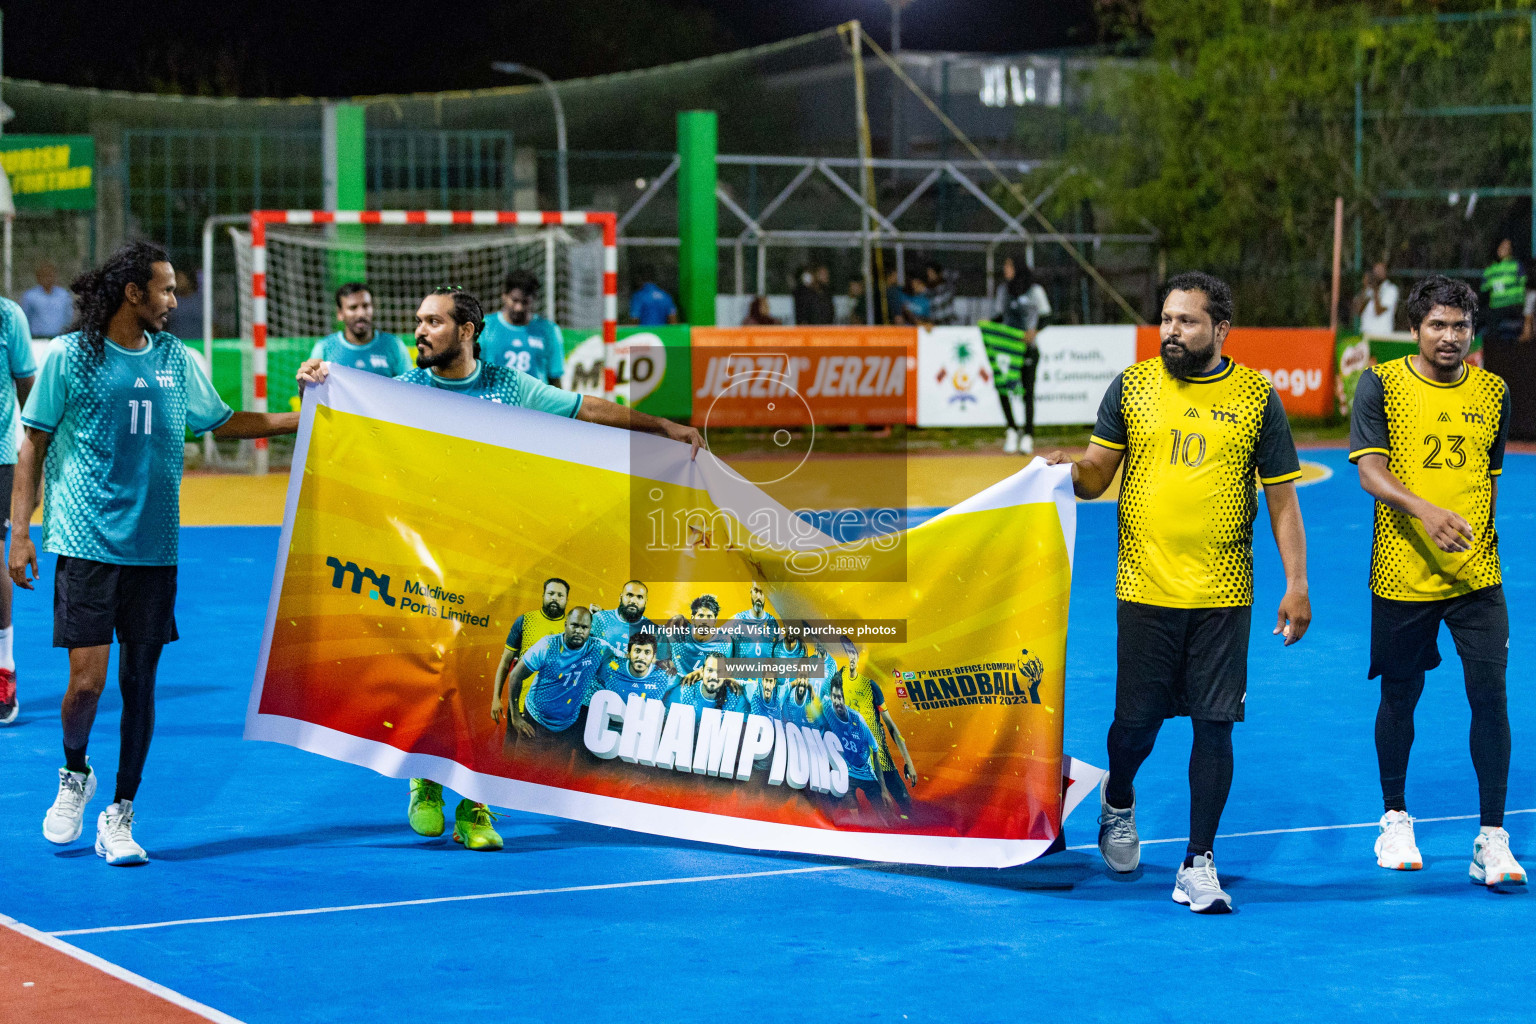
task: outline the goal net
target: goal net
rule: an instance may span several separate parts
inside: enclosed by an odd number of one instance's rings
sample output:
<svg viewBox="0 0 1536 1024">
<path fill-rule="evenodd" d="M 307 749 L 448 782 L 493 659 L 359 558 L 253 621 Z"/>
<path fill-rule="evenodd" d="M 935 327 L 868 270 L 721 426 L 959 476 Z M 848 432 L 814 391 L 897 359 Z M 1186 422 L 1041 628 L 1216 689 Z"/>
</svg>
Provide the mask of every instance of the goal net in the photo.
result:
<svg viewBox="0 0 1536 1024">
<path fill-rule="evenodd" d="M 513 270 L 529 270 L 542 285 L 534 310 L 564 328 L 601 330 L 612 343 L 616 313 L 614 215 L 579 212 L 417 211 L 370 211 L 364 212 L 276 211 L 253 214 L 250 229 L 231 229 L 240 286 L 239 311 L 244 353 L 244 409 L 297 409 L 296 370 L 319 338 L 340 329 L 333 292 L 344 282 L 366 282 L 374 304 L 374 329 L 399 335 L 409 346 L 415 327 L 415 312 L 422 298 L 435 287 L 458 286 L 478 296 L 489 318 L 500 309 L 504 279 Z M 243 453 L 256 472 L 265 472 L 265 444 L 258 442 Z"/>
</svg>

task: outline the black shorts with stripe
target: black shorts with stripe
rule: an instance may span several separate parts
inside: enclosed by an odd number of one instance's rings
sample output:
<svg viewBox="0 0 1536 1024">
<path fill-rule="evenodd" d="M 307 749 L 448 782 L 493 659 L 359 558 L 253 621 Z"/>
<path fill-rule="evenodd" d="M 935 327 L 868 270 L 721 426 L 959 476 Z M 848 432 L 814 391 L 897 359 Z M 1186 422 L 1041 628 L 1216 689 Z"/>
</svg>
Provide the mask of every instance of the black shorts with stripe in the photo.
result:
<svg viewBox="0 0 1536 1024">
<path fill-rule="evenodd" d="M 1207 721 L 1238 722 L 1244 719 L 1251 606 L 1182 609 L 1119 601 L 1117 612 L 1117 680 L 1115 719 L 1124 726 L 1145 727 L 1167 718 L 1184 716 Z"/>
</svg>

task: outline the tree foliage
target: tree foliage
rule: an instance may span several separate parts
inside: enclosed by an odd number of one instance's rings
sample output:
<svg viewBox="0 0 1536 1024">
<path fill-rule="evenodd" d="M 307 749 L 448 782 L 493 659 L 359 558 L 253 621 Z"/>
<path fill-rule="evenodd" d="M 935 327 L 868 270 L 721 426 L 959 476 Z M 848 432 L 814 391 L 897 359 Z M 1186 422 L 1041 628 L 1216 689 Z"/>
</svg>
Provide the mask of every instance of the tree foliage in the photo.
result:
<svg viewBox="0 0 1536 1024">
<path fill-rule="evenodd" d="M 1529 20 L 1436 24 L 1431 5 L 1414 2 L 1364 4 L 1317 0 L 1102 0 L 1102 21 L 1120 43 L 1141 41 L 1140 55 L 1108 62 L 1092 77 L 1093 114 L 1078 125 L 1072 157 L 1091 172 L 1078 187 L 1113 218 L 1150 222 L 1163 236 L 1169 272 L 1197 266 L 1225 276 L 1233 282 L 1242 323 L 1282 325 L 1326 323 L 1335 196 L 1346 199 L 1347 226 L 1360 216 L 1364 261 L 1384 258 L 1401 267 L 1476 267 L 1500 235 L 1522 238 L 1529 201 L 1485 200 L 1468 218 L 1465 200 L 1472 186 L 1530 185 L 1530 115 L 1465 118 L 1424 117 L 1412 113 L 1432 107 L 1530 102 Z M 1354 177 L 1356 80 L 1367 111 L 1362 179 Z M 1404 189 L 1436 192 L 1434 199 L 1395 197 Z M 1354 252 L 1353 236 L 1346 227 L 1346 269 Z M 1426 15 L 1385 24 L 1383 15 Z M 1346 296 L 1358 282 L 1345 278 Z"/>
</svg>

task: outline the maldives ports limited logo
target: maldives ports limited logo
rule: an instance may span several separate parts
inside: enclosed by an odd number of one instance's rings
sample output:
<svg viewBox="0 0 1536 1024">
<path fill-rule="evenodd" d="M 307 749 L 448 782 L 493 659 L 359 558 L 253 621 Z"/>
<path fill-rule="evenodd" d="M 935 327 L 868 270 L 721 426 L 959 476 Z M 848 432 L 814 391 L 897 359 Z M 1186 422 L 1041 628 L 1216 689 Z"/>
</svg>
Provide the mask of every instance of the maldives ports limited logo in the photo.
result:
<svg viewBox="0 0 1536 1024">
<path fill-rule="evenodd" d="M 333 556 L 327 556 L 326 565 L 333 570 L 331 585 L 334 589 L 347 590 L 354 594 L 362 595 L 365 581 L 370 585 L 367 593 L 370 600 L 378 600 L 400 612 L 450 620 L 467 626 L 490 627 L 490 613 L 477 614 L 468 608 L 466 595 L 448 590 L 441 585 L 408 578 L 403 583 L 403 595 L 398 599 L 390 593 L 391 577 L 350 561 L 344 562 Z"/>
<path fill-rule="evenodd" d="M 389 594 L 390 578 L 388 574 L 380 575 L 370 568 L 361 567 L 354 561 L 343 562 L 333 556 L 327 556 L 326 565 L 334 570 L 331 586 L 336 589 L 342 589 L 350 578 L 350 591 L 355 594 L 361 594 L 364 581 L 369 581 L 372 585 L 368 597 L 373 600 L 381 600 L 390 607 L 394 607 L 397 603 L 395 598 Z"/>
</svg>

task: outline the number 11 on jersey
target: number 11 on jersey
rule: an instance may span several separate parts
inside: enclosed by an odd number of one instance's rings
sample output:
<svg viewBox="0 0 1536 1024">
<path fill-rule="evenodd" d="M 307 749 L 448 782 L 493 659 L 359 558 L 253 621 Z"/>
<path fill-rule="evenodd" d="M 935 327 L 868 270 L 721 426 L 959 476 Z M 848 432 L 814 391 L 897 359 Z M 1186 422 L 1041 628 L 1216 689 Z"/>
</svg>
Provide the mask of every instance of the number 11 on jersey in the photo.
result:
<svg viewBox="0 0 1536 1024">
<path fill-rule="evenodd" d="M 147 399 L 141 400 L 129 400 L 130 410 L 130 434 L 140 433 L 139 428 L 142 408 L 142 433 L 146 435 L 151 434 L 152 424 L 152 401 Z"/>
</svg>

